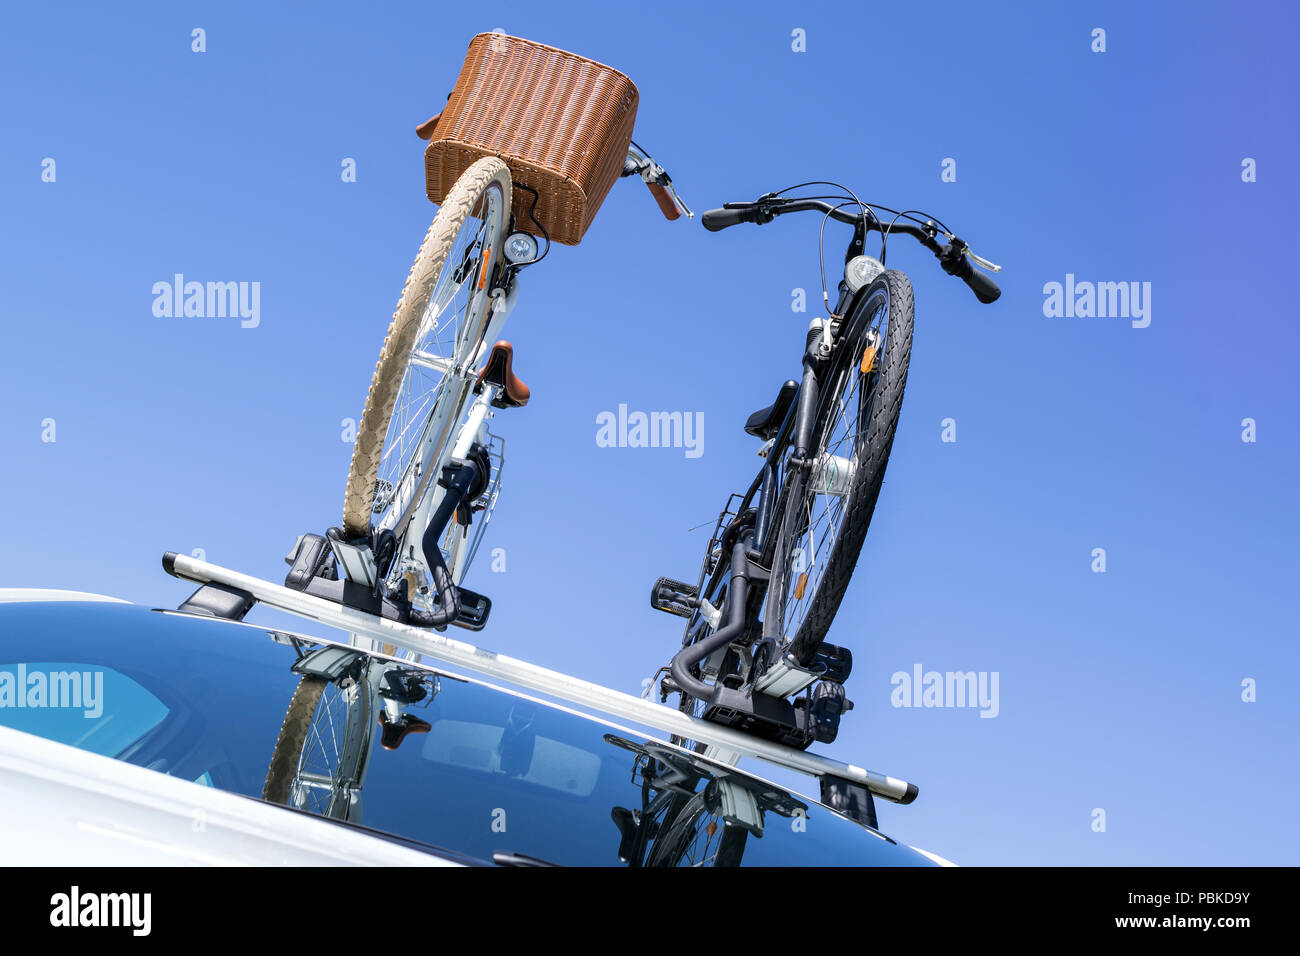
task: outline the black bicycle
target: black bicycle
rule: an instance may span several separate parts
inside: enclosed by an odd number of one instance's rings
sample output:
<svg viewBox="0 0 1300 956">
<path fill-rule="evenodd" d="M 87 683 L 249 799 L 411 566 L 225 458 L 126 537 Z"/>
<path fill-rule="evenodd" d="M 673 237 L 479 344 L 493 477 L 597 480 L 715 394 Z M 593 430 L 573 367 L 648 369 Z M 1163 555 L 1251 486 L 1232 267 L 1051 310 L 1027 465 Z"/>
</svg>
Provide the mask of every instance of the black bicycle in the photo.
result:
<svg viewBox="0 0 1300 956">
<path fill-rule="evenodd" d="M 908 371 L 913 332 L 913 292 L 906 274 L 885 267 L 888 238 L 900 233 L 914 238 L 935 255 L 944 271 L 964 280 L 983 304 L 997 300 L 1000 288 L 975 265 L 997 272 L 1001 268 L 981 258 L 937 219 L 913 210 L 897 211 L 861 201 L 841 185 L 810 182 L 702 214 L 703 225 L 712 232 L 745 222 L 763 225 L 784 214 L 813 211 L 823 214 L 819 251 L 823 296 L 829 315 L 811 322 L 805 343 L 801 379 L 784 382 L 773 403 L 749 416 L 744 430 L 762 441 L 763 466 L 745 493 L 732 495 L 716 521 L 695 586 L 661 577 L 651 592 L 652 607 L 687 618 L 682 648 L 658 675 L 661 701 L 676 693 L 683 712 L 798 748 L 835 739 L 842 714 L 852 707 L 843 688 L 852 666 L 851 652 L 824 641 L 853 572 L 880 492 L 896 429 Z M 826 292 L 823 241 L 827 219 L 854 226 L 833 311 Z M 804 196 L 786 195 L 812 186 L 831 186 L 844 194 Z M 879 258 L 864 254 L 867 232 L 881 233 Z M 673 741 L 702 751 L 704 746 L 680 736 Z"/>
</svg>

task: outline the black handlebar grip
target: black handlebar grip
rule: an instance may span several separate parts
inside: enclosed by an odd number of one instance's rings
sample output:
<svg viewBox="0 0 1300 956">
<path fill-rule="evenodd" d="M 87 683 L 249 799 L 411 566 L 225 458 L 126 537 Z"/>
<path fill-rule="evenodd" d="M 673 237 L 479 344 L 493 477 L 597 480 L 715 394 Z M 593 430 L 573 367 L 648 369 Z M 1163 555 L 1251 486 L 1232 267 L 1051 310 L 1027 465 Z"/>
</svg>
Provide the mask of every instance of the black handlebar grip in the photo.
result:
<svg viewBox="0 0 1300 956">
<path fill-rule="evenodd" d="M 704 212 L 701 217 L 702 224 L 707 230 L 715 232 L 746 221 L 752 221 L 752 211 L 748 209 L 715 209 Z"/>
<path fill-rule="evenodd" d="M 984 304 L 992 303 L 1000 297 L 1001 291 L 999 287 L 988 274 L 971 265 L 962 277 L 963 281 L 971 288 L 980 302 Z"/>
<path fill-rule="evenodd" d="M 965 244 L 955 238 L 952 244 L 939 249 L 937 254 L 944 271 L 961 279 L 970 287 L 980 302 L 986 304 L 992 303 L 1000 297 L 1001 291 L 995 282 L 985 273 L 977 269 L 965 254 Z"/>
</svg>

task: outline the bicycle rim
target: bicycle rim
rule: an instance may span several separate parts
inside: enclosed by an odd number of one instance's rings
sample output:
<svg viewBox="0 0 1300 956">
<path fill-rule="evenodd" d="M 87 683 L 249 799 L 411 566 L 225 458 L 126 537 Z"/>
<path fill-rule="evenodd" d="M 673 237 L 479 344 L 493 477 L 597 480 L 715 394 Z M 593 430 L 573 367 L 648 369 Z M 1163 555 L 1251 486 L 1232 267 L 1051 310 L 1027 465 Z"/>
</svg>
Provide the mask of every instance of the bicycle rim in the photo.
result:
<svg viewBox="0 0 1300 956">
<path fill-rule="evenodd" d="M 337 819 L 351 819 L 351 792 L 359 783 L 358 772 L 363 763 L 368 741 L 370 698 L 365 680 L 340 688 L 337 683 L 326 683 L 304 740 L 288 801 L 290 806 Z"/>
<path fill-rule="evenodd" d="M 426 484 L 431 460 L 453 437 L 477 370 L 472 364 L 482 343 L 489 300 L 479 285 L 491 264 L 492 250 L 499 249 L 503 233 L 504 199 L 499 185 L 493 182 L 483 191 L 453 241 L 435 285 L 428 296 L 386 432 L 372 509 L 373 527 L 394 529 L 400 535 Z"/>
<path fill-rule="evenodd" d="M 845 509 L 856 481 L 854 470 L 862 466 L 868 446 L 868 435 L 879 378 L 877 372 L 862 372 L 863 354 L 874 331 L 878 362 L 888 335 L 890 301 L 887 288 L 881 284 L 856 311 L 856 328 L 847 329 L 846 348 L 834 361 L 827 388 L 823 389 L 811 456 L 818 460 L 810 476 L 792 473 L 782 511 L 781 534 L 773 559 L 774 580 L 770 588 L 764 624 L 765 634 L 779 638 L 783 646 L 798 633 L 821 586 L 837 542 L 844 531 Z"/>
<path fill-rule="evenodd" d="M 654 867 L 671 866 L 683 867 L 739 866 L 749 832 L 743 828 L 726 823 L 721 814 L 708 808 L 704 793 L 700 792 L 692 798 L 654 843 L 646 865 Z"/>
</svg>

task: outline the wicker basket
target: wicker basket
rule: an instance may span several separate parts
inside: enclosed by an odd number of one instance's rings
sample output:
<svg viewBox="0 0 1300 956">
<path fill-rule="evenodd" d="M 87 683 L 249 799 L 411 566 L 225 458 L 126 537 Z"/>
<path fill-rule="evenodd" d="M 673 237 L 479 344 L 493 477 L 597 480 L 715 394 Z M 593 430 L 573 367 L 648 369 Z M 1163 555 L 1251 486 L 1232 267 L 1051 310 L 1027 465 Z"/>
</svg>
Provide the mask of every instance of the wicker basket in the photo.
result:
<svg viewBox="0 0 1300 956">
<path fill-rule="evenodd" d="M 553 241 L 576 246 L 623 169 L 639 101 L 636 87 L 625 75 L 596 62 L 542 44 L 497 33 L 482 33 L 473 39 L 458 80 L 442 112 L 416 131 L 430 142 L 425 152 L 427 196 L 439 203 L 465 169 L 484 155 L 498 156 L 508 164 L 515 184 L 538 192 L 535 215 Z M 540 233 L 528 214 L 534 197 L 524 188 L 515 188 L 513 204 L 517 230 Z"/>
</svg>

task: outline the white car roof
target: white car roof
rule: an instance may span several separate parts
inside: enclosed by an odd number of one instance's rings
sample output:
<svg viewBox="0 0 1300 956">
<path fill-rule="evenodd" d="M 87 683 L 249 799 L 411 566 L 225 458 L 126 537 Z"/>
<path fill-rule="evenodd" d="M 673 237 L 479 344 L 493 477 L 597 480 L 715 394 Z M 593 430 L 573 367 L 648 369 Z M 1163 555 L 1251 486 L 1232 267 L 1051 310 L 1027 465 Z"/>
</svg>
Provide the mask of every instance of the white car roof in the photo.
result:
<svg viewBox="0 0 1300 956">
<path fill-rule="evenodd" d="M 95 593 L 72 590 L 33 588 L 0 588 L 0 603 L 37 602 L 80 602 L 131 603 L 119 598 Z"/>
</svg>

